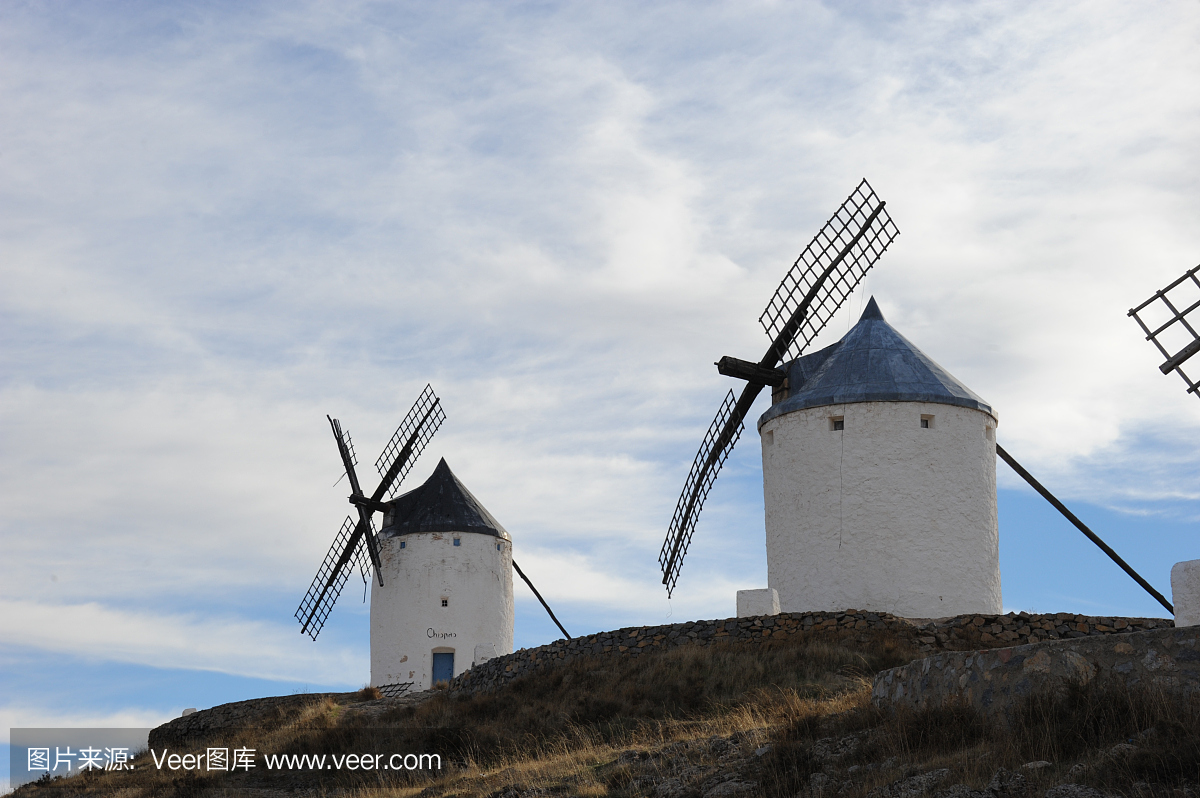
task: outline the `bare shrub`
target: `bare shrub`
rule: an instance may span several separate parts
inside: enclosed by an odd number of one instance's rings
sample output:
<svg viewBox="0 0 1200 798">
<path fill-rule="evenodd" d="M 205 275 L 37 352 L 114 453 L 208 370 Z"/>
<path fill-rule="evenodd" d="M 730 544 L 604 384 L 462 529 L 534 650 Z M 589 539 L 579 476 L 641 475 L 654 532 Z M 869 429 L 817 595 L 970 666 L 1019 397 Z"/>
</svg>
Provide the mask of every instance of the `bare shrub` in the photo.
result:
<svg viewBox="0 0 1200 798">
<path fill-rule="evenodd" d="M 359 702 L 363 702 L 382 699 L 383 695 L 377 687 L 367 685 L 355 693 L 352 700 Z"/>
</svg>

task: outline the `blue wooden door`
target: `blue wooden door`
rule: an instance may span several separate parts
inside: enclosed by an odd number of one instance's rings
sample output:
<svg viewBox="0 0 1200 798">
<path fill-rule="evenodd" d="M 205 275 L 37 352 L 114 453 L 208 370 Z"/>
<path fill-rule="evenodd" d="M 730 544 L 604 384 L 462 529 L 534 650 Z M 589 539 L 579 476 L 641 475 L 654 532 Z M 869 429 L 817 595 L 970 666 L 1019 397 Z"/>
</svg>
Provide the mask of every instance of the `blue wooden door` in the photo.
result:
<svg viewBox="0 0 1200 798">
<path fill-rule="evenodd" d="M 433 653 L 432 676 L 432 682 L 435 684 L 441 681 L 448 681 L 452 679 L 454 674 L 454 652 L 447 653 Z"/>
</svg>

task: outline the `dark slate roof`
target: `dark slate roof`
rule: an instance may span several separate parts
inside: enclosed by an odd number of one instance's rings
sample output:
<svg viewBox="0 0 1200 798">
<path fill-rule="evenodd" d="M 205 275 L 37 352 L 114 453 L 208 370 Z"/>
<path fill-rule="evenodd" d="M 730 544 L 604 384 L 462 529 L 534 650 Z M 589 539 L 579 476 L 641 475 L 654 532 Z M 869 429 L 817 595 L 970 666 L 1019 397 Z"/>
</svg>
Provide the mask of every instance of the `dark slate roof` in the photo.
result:
<svg viewBox="0 0 1200 798">
<path fill-rule="evenodd" d="M 428 479 L 421 486 L 390 501 L 391 510 L 385 514 L 385 526 L 380 534 L 389 537 L 413 533 L 434 532 L 457 532 L 486 534 L 509 540 L 509 534 L 458 479 L 443 458 Z"/>
<path fill-rule="evenodd" d="M 885 321 L 873 296 L 858 323 L 837 343 L 784 365 L 788 373 L 788 396 L 768 409 L 758 421 L 759 428 L 769 420 L 783 414 L 807 408 L 830 405 L 877 401 L 906 401 L 939 403 L 974 408 L 995 416 L 993 408 L 923 353 Z"/>
</svg>

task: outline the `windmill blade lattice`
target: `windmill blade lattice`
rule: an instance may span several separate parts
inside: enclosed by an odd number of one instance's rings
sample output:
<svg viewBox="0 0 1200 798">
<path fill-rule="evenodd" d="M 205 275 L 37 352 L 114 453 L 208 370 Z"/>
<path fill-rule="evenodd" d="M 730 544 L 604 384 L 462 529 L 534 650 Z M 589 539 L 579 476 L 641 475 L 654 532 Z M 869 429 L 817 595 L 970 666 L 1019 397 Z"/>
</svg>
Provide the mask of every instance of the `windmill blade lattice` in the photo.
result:
<svg viewBox="0 0 1200 798">
<path fill-rule="evenodd" d="M 1136 320 L 1146 334 L 1146 338 L 1155 345 L 1166 360 L 1159 368 L 1163 375 L 1175 370 L 1183 378 L 1188 387 L 1188 392 L 1200 396 L 1200 381 L 1192 380 L 1183 370 L 1181 365 L 1200 351 L 1200 335 L 1196 328 L 1200 323 L 1200 312 L 1188 318 L 1200 305 L 1200 266 L 1197 266 L 1135 308 L 1127 313 Z"/>
<path fill-rule="evenodd" d="M 809 244 L 783 279 L 759 320 L 773 341 L 757 367 L 772 370 L 778 363 L 798 357 L 837 312 L 899 233 L 881 201 L 864 178 Z M 764 385 L 745 377 L 748 381 L 735 404 L 732 390 L 722 404 L 700 448 L 678 502 L 659 559 L 664 584 L 671 596 L 707 494 L 742 431 L 744 419 Z"/>
<path fill-rule="evenodd" d="M 358 567 L 365 580 L 369 579 L 369 564 L 364 543 L 361 536 L 350 554 L 348 562 L 351 568 L 344 567 L 339 568 L 338 564 L 353 536 L 357 522 L 348 516 L 344 521 L 297 611 L 294 615 L 302 625 L 303 632 L 316 639 L 347 581 L 353 567 Z M 371 529 L 368 533 L 374 535 L 375 531 Z"/>
<path fill-rule="evenodd" d="M 386 493 L 388 498 L 392 497 L 429 441 L 446 417 L 431 386 L 427 385 L 382 452 L 375 464 L 380 476 L 385 477 L 401 456 L 407 457 Z"/>
<path fill-rule="evenodd" d="M 664 575 L 663 581 L 670 597 L 675 585 L 701 509 L 716 478 L 743 428 L 740 418 L 733 424 L 732 439 L 725 441 L 723 433 L 729 424 L 735 409 L 734 392 L 730 390 L 705 436 L 684 486 L 659 557 L 659 562 Z"/>
<path fill-rule="evenodd" d="M 340 429 L 340 424 L 339 429 L 344 439 L 344 443 L 352 465 L 357 467 L 358 463 L 357 454 L 355 449 L 349 431 L 344 429 Z"/>
<path fill-rule="evenodd" d="M 759 320 L 767 334 L 774 339 L 783 334 L 801 304 L 831 265 L 835 268 L 823 282 L 794 335 L 775 351 L 776 362 L 785 362 L 799 356 L 830 320 L 899 233 L 879 198 L 864 178 L 848 198 L 811 241 L 785 276 Z"/>
</svg>

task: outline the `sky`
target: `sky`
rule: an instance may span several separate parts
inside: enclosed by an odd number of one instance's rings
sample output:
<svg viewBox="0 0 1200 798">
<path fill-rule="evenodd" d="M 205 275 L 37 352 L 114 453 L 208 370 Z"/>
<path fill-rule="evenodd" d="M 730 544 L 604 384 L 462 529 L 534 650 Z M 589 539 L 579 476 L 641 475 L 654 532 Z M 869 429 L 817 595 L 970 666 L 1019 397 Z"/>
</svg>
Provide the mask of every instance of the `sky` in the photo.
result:
<svg viewBox="0 0 1200 798">
<path fill-rule="evenodd" d="M 348 509 L 325 413 L 338 417 L 371 462 L 424 386 L 432 383 L 449 417 L 403 487 L 419 485 L 442 457 L 513 536 L 516 557 L 572 633 L 733 615 L 736 590 L 766 583 L 760 451 L 749 429 L 711 492 L 673 599 L 661 587 L 656 557 L 692 458 L 730 382 L 711 365 L 723 354 L 757 360 L 768 342 L 756 319 L 794 259 L 863 176 L 886 202 L 901 235 L 812 348 L 837 341 L 873 294 L 895 328 L 999 411 L 998 441 L 1169 598 L 1171 564 L 1200 557 L 1200 407 L 1125 313 L 1200 261 L 1200 4 L 1096 2 L 906 3 L 4 3 L 0 16 L 0 726 L 155 726 L 189 707 L 305 690 L 356 689 L 369 680 L 366 604 L 352 581 L 316 643 L 301 635 L 292 614 Z M 1165 612 L 1000 462 L 998 472 L 1004 609 L 1160 616 Z M 530 593 L 517 583 L 516 646 L 540 645 L 559 635 Z"/>
</svg>

